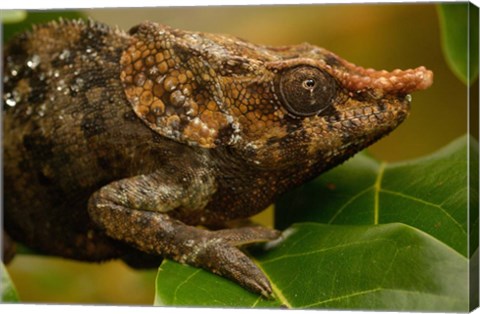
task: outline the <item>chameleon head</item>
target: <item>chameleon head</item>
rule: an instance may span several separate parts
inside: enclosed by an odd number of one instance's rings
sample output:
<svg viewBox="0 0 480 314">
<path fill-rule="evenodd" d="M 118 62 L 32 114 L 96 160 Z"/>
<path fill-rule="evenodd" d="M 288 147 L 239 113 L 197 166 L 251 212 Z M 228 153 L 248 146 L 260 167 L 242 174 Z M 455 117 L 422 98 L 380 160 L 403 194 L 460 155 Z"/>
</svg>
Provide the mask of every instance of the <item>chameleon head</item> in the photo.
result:
<svg viewBox="0 0 480 314">
<path fill-rule="evenodd" d="M 296 57 L 267 63 L 265 67 L 274 73 L 271 83 L 271 94 L 279 116 L 283 118 L 285 125 L 281 136 L 269 136 L 273 129 L 269 127 L 264 133 L 265 143 L 270 143 L 269 151 L 285 151 L 281 157 L 269 156 L 269 160 L 288 165 L 289 160 L 298 160 L 302 155 L 306 166 L 313 164 L 325 169 L 351 156 L 394 130 L 409 114 L 411 98 L 410 93 L 428 88 L 433 83 L 433 73 L 424 67 L 406 70 L 380 71 L 360 67 L 346 61 L 327 50 L 306 44 L 295 47 Z M 291 143 L 291 148 L 285 143 Z"/>
<path fill-rule="evenodd" d="M 253 166 L 266 169 L 298 168 L 324 170 L 357 152 L 390 132 L 408 116 L 411 92 L 427 88 L 432 84 L 433 74 L 423 67 L 411 70 L 377 71 L 356 66 L 326 50 L 309 44 L 279 47 L 256 45 L 231 36 L 182 31 L 147 22 L 133 29 L 131 46 L 123 52 L 121 79 L 124 85 L 126 95 L 137 115 L 151 128 L 162 135 L 176 141 L 209 149 L 225 147 Z"/>
</svg>

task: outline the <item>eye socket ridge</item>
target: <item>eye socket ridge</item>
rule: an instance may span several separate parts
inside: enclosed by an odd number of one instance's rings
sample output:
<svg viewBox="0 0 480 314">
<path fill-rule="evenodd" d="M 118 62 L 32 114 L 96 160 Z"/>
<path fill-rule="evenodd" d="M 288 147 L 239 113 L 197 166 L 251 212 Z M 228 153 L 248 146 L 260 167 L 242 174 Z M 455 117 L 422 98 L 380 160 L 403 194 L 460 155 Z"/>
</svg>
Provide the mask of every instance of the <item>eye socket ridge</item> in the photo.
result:
<svg viewBox="0 0 480 314">
<path fill-rule="evenodd" d="M 285 108 L 294 115 L 303 117 L 316 115 L 331 105 L 332 100 L 336 93 L 337 87 L 335 79 L 322 70 L 312 66 L 297 66 L 281 72 L 278 81 L 278 89 L 280 93 L 280 98 Z"/>
</svg>

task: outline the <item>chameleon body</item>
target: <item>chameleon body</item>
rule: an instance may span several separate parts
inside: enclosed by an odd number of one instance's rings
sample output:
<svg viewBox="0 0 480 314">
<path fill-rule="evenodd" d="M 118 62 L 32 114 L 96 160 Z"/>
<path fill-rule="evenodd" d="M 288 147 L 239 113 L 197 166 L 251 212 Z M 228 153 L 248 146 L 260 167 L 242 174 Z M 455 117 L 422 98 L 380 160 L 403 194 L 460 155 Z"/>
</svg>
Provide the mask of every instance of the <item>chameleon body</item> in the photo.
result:
<svg viewBox="0 0 480 314">
<path fill-rule="evenodd" d="M 411 92 L 430 87 L 433 74 L 423 67 L 409 70 L 377 71 L 356 66 L 326 50 L 309 44 L 278 47 L 256 45 L 231 36 L 183 31 L 150 22 L 142 23 L 127 33 L 93 21 L 60 21 L 34 27 L 32 31 L 20 34 L 8 43 L 4 51 L 4 228 L 11 238 L 43 253 L 88 261 L 98 261 L 119 258 L 134 266 L 155 265 L 163 257 L 204 268 L 233 280 L 252 291 L 268 296 L 272 291 L 268 279 L 239 248 L 247 244 L 277 239 L 281 233 L 264 227 L 235 223 L 263 210 L 278 196 L 342 162 L 395 129 L 408 116 Z"/>
</svg>

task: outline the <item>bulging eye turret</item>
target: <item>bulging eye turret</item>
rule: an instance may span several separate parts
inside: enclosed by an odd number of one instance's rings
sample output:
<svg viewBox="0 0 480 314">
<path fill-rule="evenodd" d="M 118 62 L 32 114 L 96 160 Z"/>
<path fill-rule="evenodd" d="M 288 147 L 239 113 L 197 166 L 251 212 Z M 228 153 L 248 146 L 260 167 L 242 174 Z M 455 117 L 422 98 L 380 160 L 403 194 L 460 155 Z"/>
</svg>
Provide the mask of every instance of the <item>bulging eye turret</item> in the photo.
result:
<svg viewBox="0 0 480 314">
<path fill-rule="evenodd" d="M 327 73 L 317 68 L 310 66 L 298 66 L 287 70 L 280 74 L 281 75 L 278 82 L 278 88 L 282 102 L 286 109 L 294 115 L 303 117 L 316 115 L 331 105 L 332 100 L 335 95 L 337 87 L 335 80 Z"/>
</svg>

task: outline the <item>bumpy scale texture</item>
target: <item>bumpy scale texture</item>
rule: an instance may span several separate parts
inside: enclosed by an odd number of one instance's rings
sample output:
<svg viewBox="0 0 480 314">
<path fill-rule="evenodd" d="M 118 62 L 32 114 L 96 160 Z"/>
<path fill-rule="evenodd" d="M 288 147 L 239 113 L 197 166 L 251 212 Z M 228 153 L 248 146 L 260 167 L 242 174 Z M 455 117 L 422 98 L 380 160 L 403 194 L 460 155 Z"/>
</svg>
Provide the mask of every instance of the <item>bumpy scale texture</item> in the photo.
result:
<svg viewBox="0 0 480 314">
<path fill-rule="evenodd" d="M 295 46 L 271 47 L 253 44 L 232 36 L 183 31 L 149 22 L 143 23 L 126 33 L 92 21 L 62 21 L 39 26 L 14 38 L 4 49 L 4 164 L 5 230 L 10 238 L 43 253 L 90 261 L 120 258 L 135 267 L 158 265 L 162 257 L 204 268 L 233 280 L 253 291 L 268 297 L 271 293 L 270 282 L 238 247 L 247 244 L 272 240 L 279 236 L 279 231 L 236 223 L 264 209 L 280 195 L 342 162 L 395 129 L 408 116 L 411 92 L 427 88 L 432 84 L 433 73 L 422 67 L 408 70 L 378 71 L 357 66 L 322 48 L 307 44 Z"/>
</svg>

